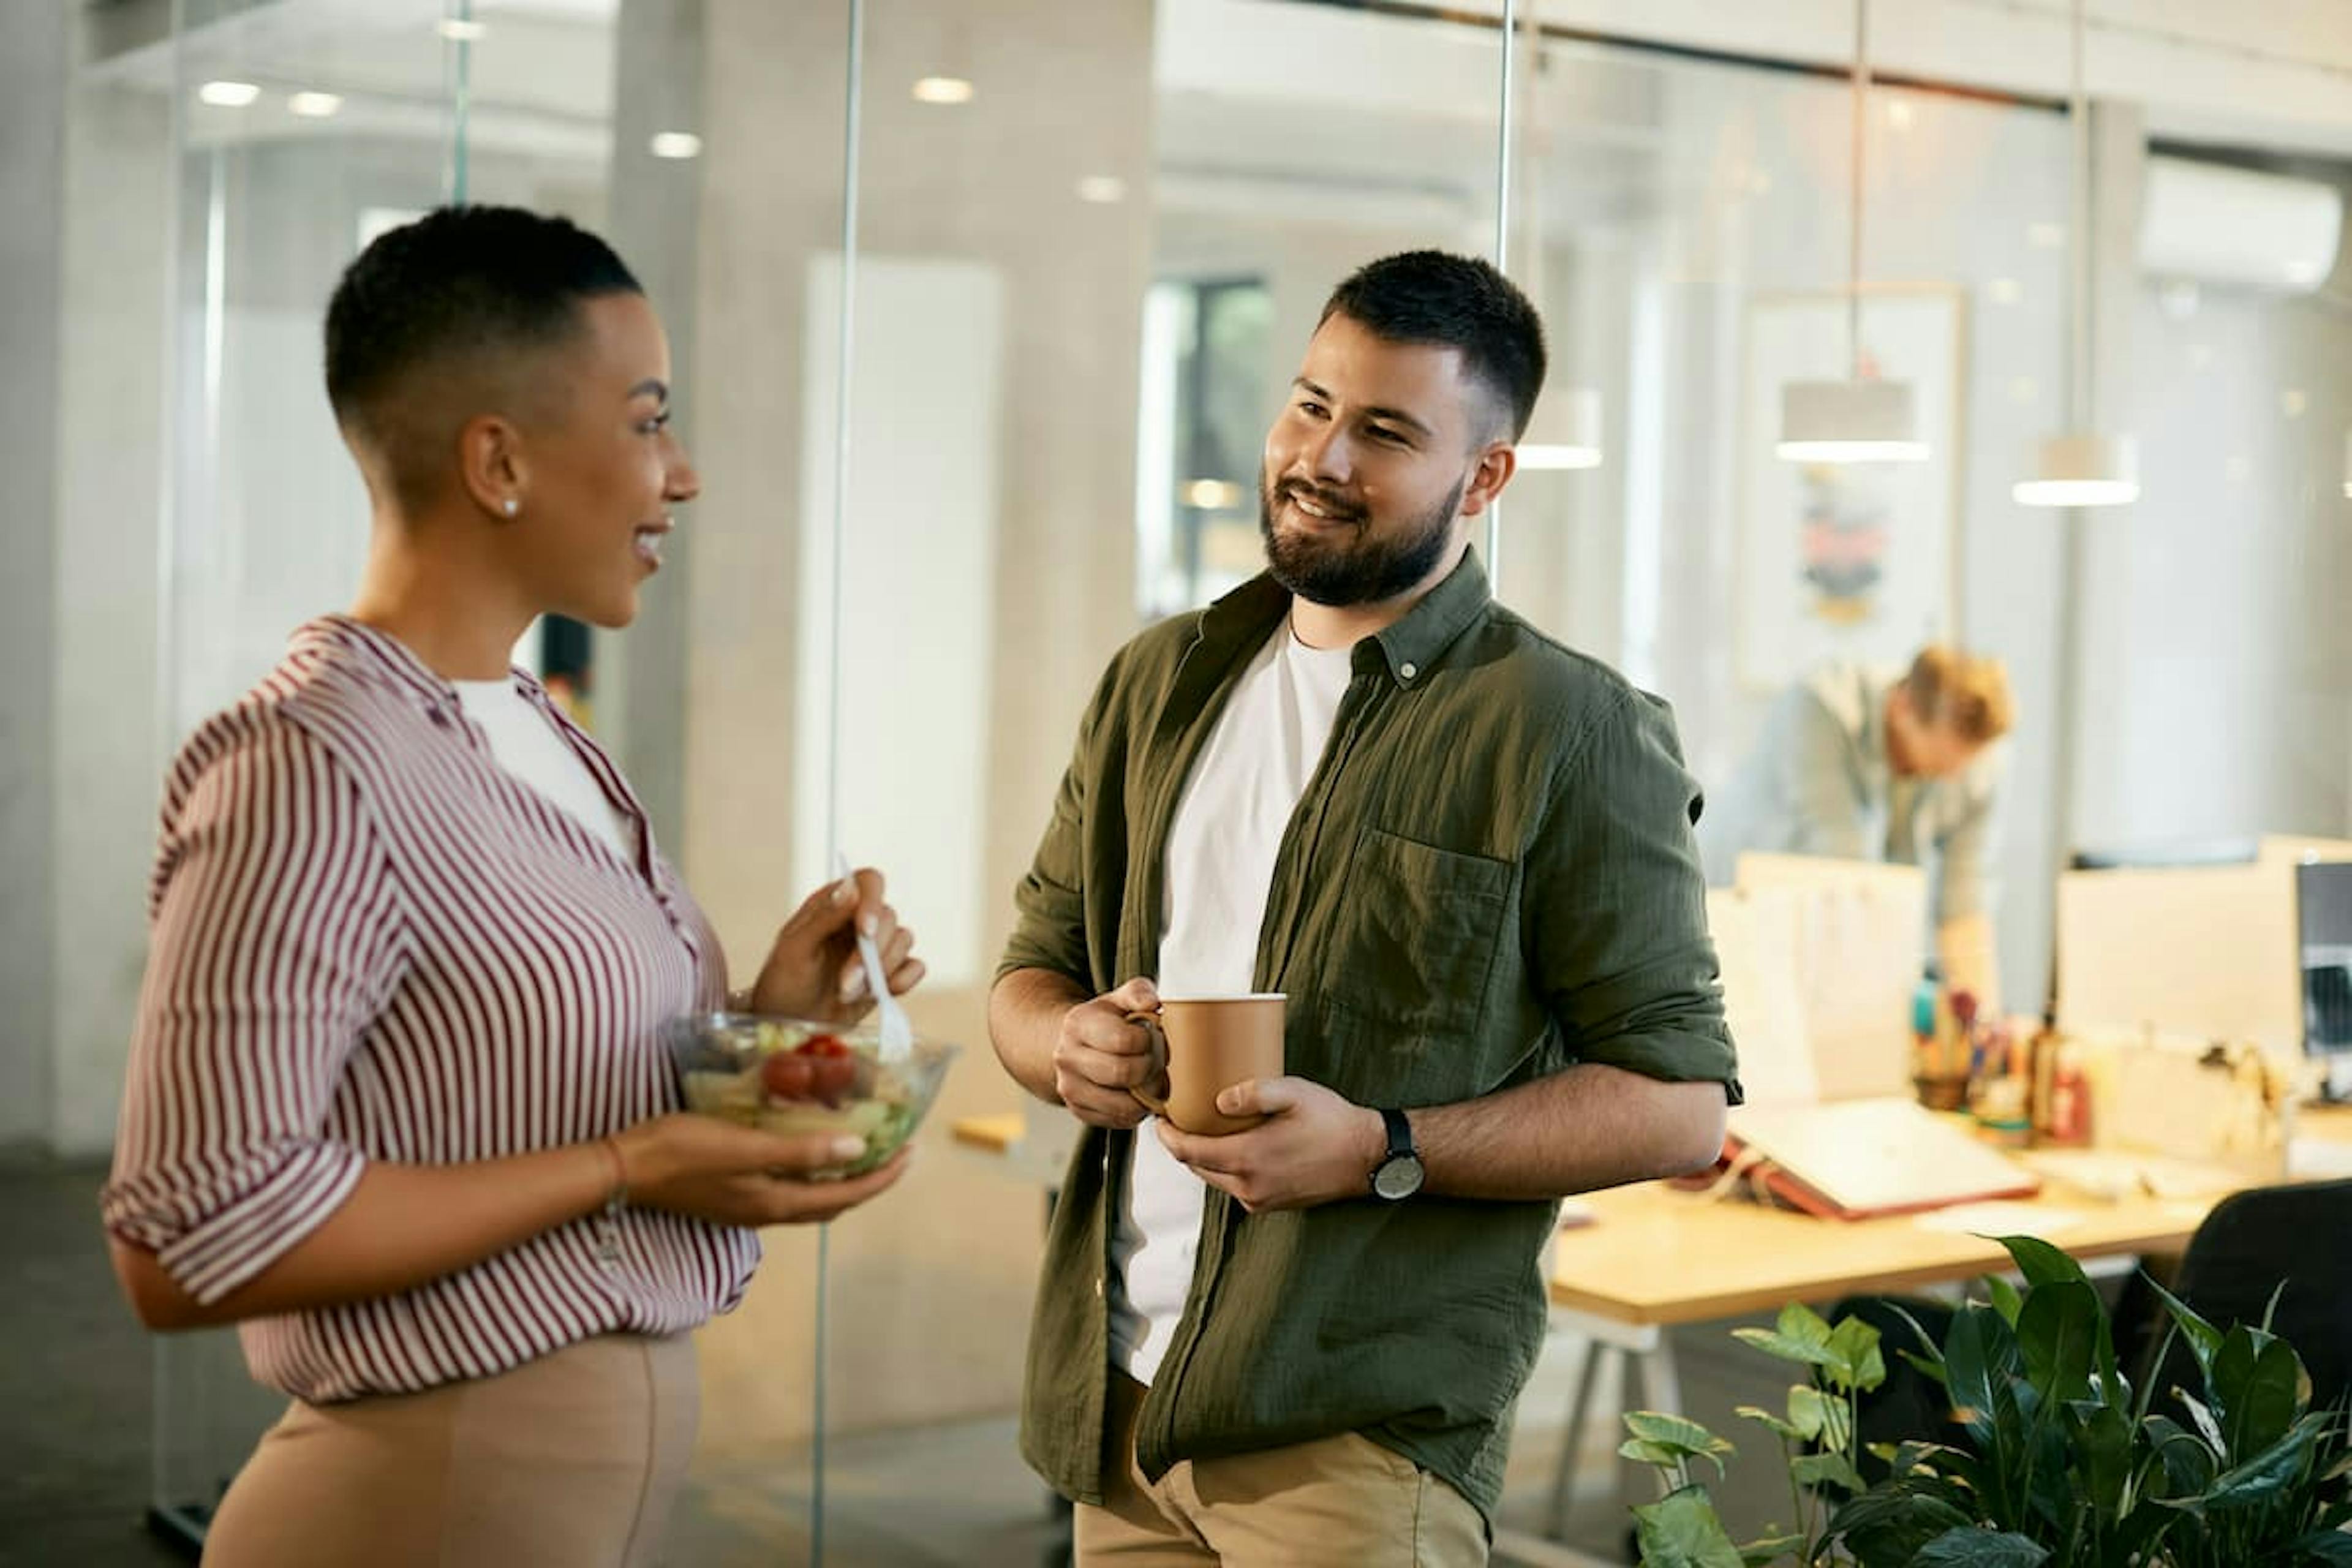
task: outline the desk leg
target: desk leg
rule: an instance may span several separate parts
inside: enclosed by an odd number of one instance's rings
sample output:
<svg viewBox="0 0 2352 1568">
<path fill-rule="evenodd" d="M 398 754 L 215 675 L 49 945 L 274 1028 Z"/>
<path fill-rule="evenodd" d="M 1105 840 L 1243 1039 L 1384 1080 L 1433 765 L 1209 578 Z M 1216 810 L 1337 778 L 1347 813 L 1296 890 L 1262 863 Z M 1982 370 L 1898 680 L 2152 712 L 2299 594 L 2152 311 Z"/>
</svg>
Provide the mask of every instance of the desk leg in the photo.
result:
<svg viewBox="0 0 2352 1568">
<path fill-rule="evenodd" d="M 1545 1533 L 1556 1540 L 1566 1539 L 1573 1493 L 1573 1487 L 1603 1352 L 1612 1348 L 1596 1340 L 1587 1339 L 1583 1349 L 1578 1375 L 1562 1436 L 1560 1454 L 1556 1468 Z"/>
<path fill-rule="evenodd" d="M 1685 1414 L 1677 1369 L 1669 1335 L 1660 1331 L 1651 1348 L 1628 1355 L 1628 1369 L 1639 1378 L 1640 1403 L 1636 1405 L 1633 1389 L 1628 1390 L 1626 1402 L 1628 1408 L 1642 1408 L 1676 1416 Z"/>
</svg>

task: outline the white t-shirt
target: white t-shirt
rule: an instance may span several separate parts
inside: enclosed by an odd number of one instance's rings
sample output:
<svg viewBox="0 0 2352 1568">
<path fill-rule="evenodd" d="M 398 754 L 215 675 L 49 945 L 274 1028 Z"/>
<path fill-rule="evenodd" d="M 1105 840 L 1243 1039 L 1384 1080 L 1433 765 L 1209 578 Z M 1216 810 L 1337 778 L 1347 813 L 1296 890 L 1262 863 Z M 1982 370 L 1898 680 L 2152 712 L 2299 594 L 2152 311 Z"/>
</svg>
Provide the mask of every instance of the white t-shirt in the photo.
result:
<svg viewBox="0 0 2352 1568">
<path fill-rule="evenodd" d="M 1165 900 L 1156 986 L 1162 996 L 1248 994 L 1254 987 L 1257 943 L 1282 837 L 1327 745 L 1351 675 L 1351 648 L 1315 649 L 1297 641 L 1286 622 L 1240 678 L 1183 790 L 1166 848 Z M 1139 1128 L 1112 1249 L 1110 1331 L 1114 1359 L 1137 1383 L 1150 1384 L 1171 1342 L 1192 1283 L 1205 1190 L 1201 1180 L 1165 1152 L 1150 1119 Z"/>
<path fill-rule="evenodd" d="M 499 681 L 452 681 L 467 716 L 483 728 L 499 765 L 558 805 L 611 847 L 624 861 L 634 862 L 635 852 L 633 828 L 554 723 L 524 696 L 511 678 Z"/>
</svg>

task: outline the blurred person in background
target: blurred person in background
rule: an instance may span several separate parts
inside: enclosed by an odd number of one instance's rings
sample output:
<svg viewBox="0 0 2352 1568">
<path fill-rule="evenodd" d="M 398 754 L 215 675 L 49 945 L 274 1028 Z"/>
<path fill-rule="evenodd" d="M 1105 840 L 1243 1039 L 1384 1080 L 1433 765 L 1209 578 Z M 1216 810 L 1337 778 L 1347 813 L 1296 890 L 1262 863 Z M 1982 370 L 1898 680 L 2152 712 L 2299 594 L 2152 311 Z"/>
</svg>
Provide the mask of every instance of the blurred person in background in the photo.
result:
<svg viewBox="0 0 2352 1568">
<path fill-rule="evenodd" d="M 1922 648 L 1906 669 L 1837 660 L 1815 669 L 1776 698 L 1756 746 L 1729 787 L 1714 799 L 1698 830 L 1710 885 L 1729 886 L 1743 851 L 1774 852 L 1923 866 L 1930 874 L 1935 946 L 1947 986 L 1973 993 L 1983 1016 L 1998 1014 L 1999 990 L 1993 918 L 1996 889 L 1990 866 L 2013 703 L 2004 664 L 1941 644 Z"/>
</svg>

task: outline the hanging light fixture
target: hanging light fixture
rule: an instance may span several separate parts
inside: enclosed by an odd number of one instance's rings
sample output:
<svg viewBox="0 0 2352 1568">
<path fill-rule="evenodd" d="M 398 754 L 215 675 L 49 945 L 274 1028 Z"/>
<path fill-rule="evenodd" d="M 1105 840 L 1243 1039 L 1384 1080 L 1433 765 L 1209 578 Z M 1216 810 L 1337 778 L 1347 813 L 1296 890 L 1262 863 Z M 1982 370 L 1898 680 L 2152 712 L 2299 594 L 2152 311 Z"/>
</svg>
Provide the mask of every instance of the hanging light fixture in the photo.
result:
<svg viewBox="0 0 2352 1568">
<path fill-rule="evenodd" d="M 1528 470 L 1567 470 L 1596 468 L 1601 464 L 1601 402 L 1598 390 L 1571 385 L 1544 397 L 1538 405 L 1525 437 L 1517 446 L 1518 468 Z"/>
<path fill-rule="evenodd" d="M 1860 322 L 1869 68 L 1867 23 L 1868 0 L 1856 0 L 1854 59 L 1853 72 L 1849 264 L 1846 296 L 1848 380 L 1798 381 L 1783 384 L 1781 432 L 1775 455 L 1794 462 L 1837 464 L 1925 460 L 1929 447 L 1917 437 L 1915 399 L 1909 384 L 1865 376 Z"/>
<path fill-rule="evenodd" d="M 2092 171 L 2089 118 L 2084 78 L 2084 0 L 2074 0 L 2072 5 L 2070 124 L 2073 141 L 2068 242 L 2070 264 L 2070 342 L 2066 382 L 2068 429 L 2041 443 L 2034 476 L 2012 486 L 2013 499 L 2021 505 L 2046 508 L 2086 508 L 2127 504 L 2139 499 L 2137 443 L 2130 435 L 2105 435 L 2093 428 L 2092 268 L 2089 199 Z"/>
</svg>

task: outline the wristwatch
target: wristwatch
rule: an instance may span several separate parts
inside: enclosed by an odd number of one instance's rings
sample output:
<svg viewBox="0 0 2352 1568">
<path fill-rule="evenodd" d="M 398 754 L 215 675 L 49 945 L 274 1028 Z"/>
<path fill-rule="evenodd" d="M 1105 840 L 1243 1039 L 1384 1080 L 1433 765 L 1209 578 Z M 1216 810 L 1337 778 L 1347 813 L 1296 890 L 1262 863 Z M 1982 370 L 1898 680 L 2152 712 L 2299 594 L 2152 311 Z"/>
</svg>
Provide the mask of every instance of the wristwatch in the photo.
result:
<svg viewBox="0 0 2352 1568">
<path fill-rule="evenodd" d="M 1381 1111 L 1387 1132 L 1387 1151 L 1370 1174 L 1370 1190 L 1378 1198 L 1397 1203 L 1413 1195 L 1423 1187 L 1425 1174 L 1423 1164 L 1415 1149 L 1409 1120 L 1401 1109 L 1384 1109 Z"/>
</svg>

